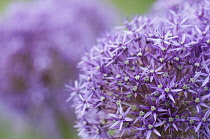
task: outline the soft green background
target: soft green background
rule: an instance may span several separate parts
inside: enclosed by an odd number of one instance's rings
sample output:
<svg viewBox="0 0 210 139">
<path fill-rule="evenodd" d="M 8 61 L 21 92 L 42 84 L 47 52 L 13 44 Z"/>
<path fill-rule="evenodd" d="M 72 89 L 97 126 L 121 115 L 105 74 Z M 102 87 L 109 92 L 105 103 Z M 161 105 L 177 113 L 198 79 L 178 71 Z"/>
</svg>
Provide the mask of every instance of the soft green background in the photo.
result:
<svg viewBox="0 0 210 139">
<path fill-rule="evenodd" d="M 155 2 L 155 0 L 107 0 L 114 5 L 121 11 L 122 11 L 123 15 L 126 16 L 139 14 L 143 14 L 143 13 L 147 12 L 151 5 L 151 4 Z"/>
<path fill-rule="evenodd" d="M 1 114 L 1 110 L 0 112 L 0 139 L 46 139 L 43 137 L 41 137 L 40 133 L 39 133 L 33 129 L 28 126 L 24 126 L 24 129 L 19 131 L 18 126 L 13 126 L 16 125 L 15 120 L 12 121 L 7 118 Z M 142 14 L 146 12 L 155 0 L 104 0 L 107 1 L 111 4 L 118 9 L 119 12 L 121 12 L 121 15 L 128 17 L 130 15 Z M 61 124 L 60 124 L 63 135 L 63 139 L 77 139 L 77 138 L 72 136 L 72 132 L 69 128 L 65 123 L 65 121 L 61 121 Z M 18 1 L 16 0 L 0 0 L 0 13 L 4 13 L 5 8 L 7 4 L 8 4 L 12 1 Z M 20 1 L 22 1 L 21 0 L 17 0 Z"/>
</svg>

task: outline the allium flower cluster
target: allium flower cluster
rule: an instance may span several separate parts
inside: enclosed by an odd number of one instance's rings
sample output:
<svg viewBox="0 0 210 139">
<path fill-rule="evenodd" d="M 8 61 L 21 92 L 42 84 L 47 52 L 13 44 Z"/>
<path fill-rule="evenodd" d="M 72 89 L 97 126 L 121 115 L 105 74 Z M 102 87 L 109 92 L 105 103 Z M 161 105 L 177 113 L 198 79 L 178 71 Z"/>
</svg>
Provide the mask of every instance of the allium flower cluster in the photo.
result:
<svg viewBox="0 0 210 139">
<path fill-rule="evenodd" d="M 81 71 L 80 80 L 75 82 L 75 87 L 68 87 L 71 91 L 71 99 L 73 96 L 76 112 L 78 119 L 76 127 L 77 127 L 81 138 L 101 139 L 105 138 L 110 139 L 172 139 L 191 138 L 210 139 L 210 43 L 210 5 L 209 1 L 202 0 L 198 1 L 188 0 L 183 4 L 181 3 L 168 10 L 164 16 L 155 18 L 152 14 L 147 17 L 136 17 L 130 22 L 125 22 L 125 27 L 119 27 L 111 33 L 100 39 L 97 45 L 85 56 L 79 64 Z"/>
<path fill-rule="evenodd" d="M 112 9 L 94 0 L 88 0 L 88 2 L 84 4 L 85 0 L 38 0 L 36 1 L 21 3 L 15 3 L 7 10 L 0 24 L 0 45 L 1 49 L 0 64 L 0 92 L 1 100 L 4 104 L 9 105 L 16 110 L 36 117 L 41 115 L 44 113 L 52 110 L 56 115 L 60 112 L 69 112 L 65 111 L 68 107 L 65 102 L 64 91 L 65 93 L 64 85 L 70 79 L 76 79 L 78 72 L 76 68 L 76 64 L 79 59 L 83 49 L 94 44 L 97 35 L 99 35 L 110 27 L 114 23 L 116 15 Z"/>
</svg>

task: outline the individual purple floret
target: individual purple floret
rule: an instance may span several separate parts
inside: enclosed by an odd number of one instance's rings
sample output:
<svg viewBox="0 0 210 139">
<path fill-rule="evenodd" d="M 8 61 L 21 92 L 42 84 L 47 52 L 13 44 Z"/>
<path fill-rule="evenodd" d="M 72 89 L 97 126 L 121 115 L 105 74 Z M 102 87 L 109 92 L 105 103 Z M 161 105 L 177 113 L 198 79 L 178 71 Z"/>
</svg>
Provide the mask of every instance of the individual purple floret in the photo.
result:
<svg viewBox="0 0 210 139">
<path fill-rule="evenodd" d="M 5 104 L 10 106 L 17 111 L 37 118 L 44 113 L 50 111 L 56 115 L 67 113 L 65 116 L 72 120 L 68 108 L 69 107 L 65 101 L 67 96 L 64 86 L 68 81 L 70 79 L 75 79 L 78 75 L 78 71 L 76 68 L 76 64 L 80 58 L 81 55 L 84 48 L 89 49 L 90 46 L 94 45 L 97 36 L 108 30 L 115 21 L 116 16 L 113 10 L 107 6 L 94 0 L 39 0 L 30 2 L 12 4 L 6 12 L 0 24 L 0 45 L 1 49 L 0 64 L 0 92 L 1 100 Z"/>
<path fill-rule="evenodd" d="M 147 17 L 142 16 L 136 17 L 130 22 L 125 22 L 124 27 L 119 27 L 109 34 L 99 40 L 97 45 L 91 49 L 89 53 L 83 57 L 81 62 L 77 65 L 81 68 L 80 80 L 75 82 L 75 87 L 68 87 L 71 91 L 70 98 L 73 98 L 78 120 L 76 127 L 78 128 L 79 136 L 84 139 L 88 138 L 95 139 L 180 139 L 188 138 L 199 139 L 210 139 L 210 81 L 210 5 L 209 1 L 202 0 L 198 1 L 191 0 L 187 0 L 183 3 L 180 3 L 165 12 L 162 16 L 156 17 L 152 14 Z"/>
</svg>

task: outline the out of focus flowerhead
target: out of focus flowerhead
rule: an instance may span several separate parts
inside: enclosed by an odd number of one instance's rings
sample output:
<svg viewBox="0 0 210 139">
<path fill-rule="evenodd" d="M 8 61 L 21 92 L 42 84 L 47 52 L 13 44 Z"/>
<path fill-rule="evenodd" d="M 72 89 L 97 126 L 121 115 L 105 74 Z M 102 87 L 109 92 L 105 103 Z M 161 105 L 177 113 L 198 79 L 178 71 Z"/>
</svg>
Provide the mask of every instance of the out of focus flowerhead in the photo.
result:
<svg viewBox="0 0 210 139">
<path fill-rule="evenodd" d="M 0 31 L 0 44 L 1 50 L 0 71 L 0 91 L 1 101 L 17 110 L 30 115 L 40 115 L 45 112 L 53 110 L 55 112 L 62 111 L 68 107 L 64 106 L 65 102 L 64 93 L 64 84 L 68 82 L 69 79 L 75 79 L 78 75 L 76 67 L 76 63 L 80 58 L 80 56 L 84 48 L 88 48 L 93 45 L 97 35 L 99 35 L 108 29 L 114 23 L 116 15 L 112 9 L 94 0 L 38 0 L 22 3 L 18 3 L 12 4 L 6 12 L 1 22 Z"/>
<path fill-rule="evenodd" d="M 187 0 L 183 3 L 179 3 L 169 8 L 162 17 L 155 17 L 152 13 L 147 17 L 142 16 L 136 17 L 130 22 L 125 22 L 125 26 L 117 29 L 99 40 L 98 44 L 85 56 L 79 64 L 81 71 L 80 80 L 75 82 L 75 87 L 70 87 L 78 119 L 76 127 L 78 128 L 80 138 L 103 139 L 116 139 L 120 138 L 129 139 L 169 139 L 192 138 L 199 138 L 206 139 L 210 138 L 210 131 L 209 127 L 210 123 L 210 63 L 210 3 L 206 0 L 194 1 L 196 0 Z"/>
</svg>

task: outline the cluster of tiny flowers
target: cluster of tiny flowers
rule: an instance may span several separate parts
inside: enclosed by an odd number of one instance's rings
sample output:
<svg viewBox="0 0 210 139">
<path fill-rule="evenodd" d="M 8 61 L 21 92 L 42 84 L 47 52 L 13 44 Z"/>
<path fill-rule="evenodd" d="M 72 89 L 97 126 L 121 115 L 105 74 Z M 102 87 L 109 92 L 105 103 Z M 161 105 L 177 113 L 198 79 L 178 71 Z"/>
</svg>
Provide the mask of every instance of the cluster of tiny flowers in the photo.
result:
<svg viewBox="0 0 210 139">
<path fill-rule="evenodd" d="M 210 5 L 209 1 L 202 0 L 198 1 L 192 0 L 188 0 L 183 3 L 177 4 L 167 11 L 164 16 L 158 17 L 151 15 L 147 17 L 136 17 L 130 22 L 125 22 L 125 26 L 117 28 L 112 32 L 99 40 L 98 44 L 92 48 L 90 52 L 83 57 L 81 62 L 78 64 L 81 70 L 80 80 L 75 82 L 74 87 L 70 86 L 71 94 L 69 99 L 73 99 L 78 120 L 75 127 L 78 128 L 79 136 L 84 139 L 90 138 L 95 139 L 177 139 L 189 138 L 194 139 L 200 138 L 205 139 L 210 139 L 210 45 Z"/>
<path fill-rule="evenodd" d="M 106 30 L 108 30 L 115 21 L 115 14 L 112 9 L 94 0 L 88 0 L 88 3 L 84 4 L 85 1 L 77 0 L 39 0 L 35 1 L 14 3 L 10 6 L 3 17 L 2 17 L 0 29 L 0 43 L 1 51 L 0 62 L 0 91 L 1 101 L 21 114 L 26 114 L 38 116 L 48 111 L 45 108 L 65 113 L 68 107 L 65 101 L 67 93 L 65 94 L 64 84 L 68 82 L 70 79 L 74 79 L 78 76 L 78 72 L 76 68 L 76 64 L 80 58 L 80 54 L 83 49 L 94 44 L 97 36 Z M 106 9 L 109 9 L 108 16 Z"/>
</svg>

